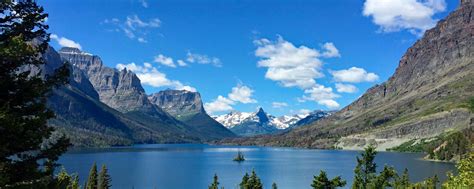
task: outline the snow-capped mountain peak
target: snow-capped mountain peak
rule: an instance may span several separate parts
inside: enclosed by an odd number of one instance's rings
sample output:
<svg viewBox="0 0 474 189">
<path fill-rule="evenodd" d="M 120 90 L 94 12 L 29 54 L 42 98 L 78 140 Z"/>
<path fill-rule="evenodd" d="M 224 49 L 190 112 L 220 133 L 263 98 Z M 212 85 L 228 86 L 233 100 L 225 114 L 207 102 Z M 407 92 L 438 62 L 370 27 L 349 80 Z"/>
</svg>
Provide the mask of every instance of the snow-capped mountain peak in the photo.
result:
<svg viewBox="0 0 474 189">
<path fill-rule="evenodd" d="M 227 114 L 212 117 L 223 125 L 228 128 L 232 128 L 238 125 L 248 122 L 257 122 L 261 124 L 266 126 L 273 127 L 279 130 L 285 129 L 289 127 L 307 116 L 302 114 L 300 115 L 285 115 L 277 117 L 267 114 L 261 107 L 255 112 L 245 112 L 233 111 Z"/>
</svg>

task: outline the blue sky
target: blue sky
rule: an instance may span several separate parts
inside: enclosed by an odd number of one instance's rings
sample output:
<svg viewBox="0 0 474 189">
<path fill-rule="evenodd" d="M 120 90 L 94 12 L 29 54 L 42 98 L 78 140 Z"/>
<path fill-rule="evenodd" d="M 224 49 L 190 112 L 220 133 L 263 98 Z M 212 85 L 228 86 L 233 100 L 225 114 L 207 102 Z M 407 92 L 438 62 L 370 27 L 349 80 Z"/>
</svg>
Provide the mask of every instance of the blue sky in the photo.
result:
<svg viewBox="0 0 474 189">
<path fill-rule="evenodd" d="M 66 0 L 52 0 L 40 2 L 49 14 L 48 22 L 52 35 L 51 44 L 57 49 L 63 46 L 79 46 L 83 51 L 99 55 L 107 66 L 123 69 L 125 66 L 138 74 L 147 93 L 153 93 L 167 88 L 196 90 L 200 92 L 208 112 L 212 114 L 222 114 L 231 110 L 252 111 L 261 106 L 268 112 L 275 115 L 291 114 L 319 109 L 340 109 L 356 99 L 372 86 L 386 80 L 393 74 L 401 56 L 417 39 L 439 19 L 443 18 L 458 5 L 458 0 L 323 0 L 307 1 L 291 0 L 264 1 L 170 0 L 166 1 L 134 0 L 105 1 L 91 0 L 78 1 Z"/>
</svg>

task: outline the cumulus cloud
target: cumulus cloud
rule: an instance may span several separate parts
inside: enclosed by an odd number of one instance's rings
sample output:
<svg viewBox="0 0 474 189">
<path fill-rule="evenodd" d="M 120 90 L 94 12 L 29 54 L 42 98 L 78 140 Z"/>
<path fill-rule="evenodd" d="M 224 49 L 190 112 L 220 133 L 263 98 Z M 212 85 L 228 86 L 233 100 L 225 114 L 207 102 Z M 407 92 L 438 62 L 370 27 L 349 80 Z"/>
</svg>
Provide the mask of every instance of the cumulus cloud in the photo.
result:
<svg viewBox="0 0 474 189">
<path fill-rule="evenodd" d="M 358 91 L 357 87 L 353 85 L 349 84 L 336 83 L 335 85 L 336 87 L 337 92 L 344 93 L 354 93 Z"/>
<path fill-rule="evenodd" d="M 339 108 L 340 105 L 333 99 L 341 97 L 338 94 L 334 93 L 332 88 L 330 87 L 326 87 L 322 85 L 316 84 L 314 87 L 307 89 L 303 92 L 307 95 L 305 95 L 299 100 L 301 101 L 305 101 L 307 100 L 316 102 L 320 105 L 326 106 L 326 107 L 330 109 L 334 109 Z"/>
<path fill-rule="evenodd" d="M 161 64 L 166 66 L 175 68 L 176 66 L 172 58 L 170 57 L 165 56 L 162 54 L 160 54 L 154 57 L 154 62 Z"/>
<path fill-rule="evenodd" d="M 315 78 L 319 78 L 324 76 L 321 71 L 322 63 L 318 57 L 320 57 L 320 53 L 315 49 L 309 48 L 305 46 L 301 46 L 297 47 L 291 43 L 285 40 L 281 36 L 275 41 L 271 41 L 267 39 L 263 39 L 255 40 L 254 43 L 257 47 L 254 55 L 262 59 L 258 63 L 258 67 L 267 67 L 268 69 L 265 75 L 265 78 L 277 81 L 282 85 L 286 87 L 299 87 L 303 89 L 313 87 L 316 83 Z"/>
<path fill-rule="evenodd" d="M 82 50 L 82 48 L 80 44 L 74 41 L 64 37 L 59 37 L 59 36 L 55 34 L 51 34 L 50 37 L 50 38 L 54 40 L 62 47 L 70 47 L 77 48 L 81 50 Z"/>
<path fill-rule="evenodd" d="M 283 102 L 272 102 L 272 107 L 275 108 L 281 108 L 286 107 L 289 105 L 287 103 Z"/>
<path fill-rule="evenodd" d="M 339 57 L 341 56 L 338 49 L 337 49 L 333 43 L 328 42 L 323 45 L 323 49 L 325 50 L 322 55 L 323 57 L 328 58 Z"/>
<path fill-rule="evenodd" d="M 111 31 L 123 32 L 128 38 L 132 39 L 136 39 L 138 42 L 145 43 L 147 42 L 146 37 L 147 33 L 149 33 L 150 29 L 157 28 L 161 26 L 161 20 L 157 18 L 153 18 L 147 21 L 145 21 L 139 17 L 135 14 L 136 15 L 130 15 L 125 18 L 125 20 L 121 20 L 117 18 L 107 19 L 102 22 L 102 23 L 111 25 L 115 27 L 116 28 Z"/>
<path fill-rule="evenodd" d="M 352 67 L 350 68 L 345 70 L 331 71 L 330 72 L 333 76 L 336 82 L 342 82 L 359 83 L 362 82 L 373 82 L 379 79 L 379 76 L 374 73 L 369 73 L 365 70 L 362 68 Z"/>
<path fill-rule="evenodd" d="M 245 104 L 250 103 L 254 103 L 258 102 L 256 100 L 251 98 L 254 91 L 248 87 L 247 86 L 239 85 L 237 86 L 232 88 L 232 92 L 228 95 L 231 100 L 236 102 L 240 102 Z"/>
<path fill-rule="evenodd" d="M 403 29 L 406 29 L 413 33 L 417 34 L 422 33 L 426 30 L 431 28 L 436 24 L 437 20 L 433 18 L 435 14 L 446 10 L 446 4 L 445 0 L 366 0 L 363 9 L 363 16 L 372 17 L 372 21 L 379 26 L 382 32 L 392 32 L 399 31 Z"/>
<path fill-rule="evenodd" d="M 117 64 L 116 67 L 118 70 L 122 70 L 126 68 L 126 69 L 134 72 L 140 80 L 143 85 L 146 85 L 154 87 L 170 87 L 179 90 L 186 90 L 195 92 L 196 90 L 195 88 L 183 84 L 179 81 L 175 80 L 171 80 L 167 78 L 166 74 L 165 74 L 161 72 L 155 67 L 154 67 L 149 63 L 145 63 L 142 65 L 138 65 L 134 63 L 129 63 L 131 64 Z"/>
<path fill-rule="evenodd" d="M 187 66 L 187 63 L 185 61 L 181 60 L 177 60 L 177 64 L 180 66 Z"/>
<path fill-rule="evenodd" d="M 204 104 L 205 109 L 209 114 L 213 114 L 217 112 L 220 112 L 229 111 L 233 109 L 232 105 L 236 103 L 224 97 L 220 95 L 219 94 L 218 98 L 211 102 L 207 103 Z"/>
<path fill-rule="evenodd" d="M 217 67 L 221 67 L 222 65 L 222 63 L 219 58 L 215 57 L 211 57 L 207 55 L 188 52 L 187 51 L 187 56 L 186 60 L 191 63 L 205 64 L 209 64 L 213 65 Z"/>
<path fill-rule="evenodd" d="M 240 84 L 235 87 L 233 87 L 231 93 L 228 94 L 228 97 L 224 97 L 220 95 L 214 101 L 203 104 L 205 109 L 209 114 L 213 114 L 217 112 L 221 112 L 228 111 L 233 109 L 232 105 L 239 103 L 247 104 L 248 103 L 255 103 L 258 101 L 254 99 L 252 99 L 252 94 L 254 91 L 250 88 L 246 86 Z"/>
<path fill-rule="evenodd" d="M 323 77 L 325 76 L 322 72 L 322 60 L 319 58 L 327 58 L 340 57 L 339 51 L 334 44 L 329 42 L 322 45 L 322 54 L 319 50 L 305 46 L 296 46 L 290 42 L 285 40 L 280 36 L 275 42 L 264 38 L 263 39 L 255 40 L 254 43 L 257 47 L 254 55 L 262 59 L 256 64 L 260 67 L 264 67 L 268 68 L 265 77 L 272 80 L 276 81 L 284 87 L 298 87 L 304 90 L 305 95 L 297 100 L 301 101 L 305 101 L 309 100 L 332 109 L 338 108 L 339 104 L 334 99 L 340 96 L 333 92 L 331 87 L 326 87 L 317 83 L 315 79 Z"/>
</svg>

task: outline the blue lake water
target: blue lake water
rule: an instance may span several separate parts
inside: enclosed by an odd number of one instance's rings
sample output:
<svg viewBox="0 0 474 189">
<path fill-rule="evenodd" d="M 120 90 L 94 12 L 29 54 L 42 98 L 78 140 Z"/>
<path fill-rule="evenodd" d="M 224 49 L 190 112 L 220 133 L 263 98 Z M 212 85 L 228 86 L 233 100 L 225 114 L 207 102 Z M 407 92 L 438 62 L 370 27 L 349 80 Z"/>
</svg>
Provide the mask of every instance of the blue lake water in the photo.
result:
<svg viewBox="0 0 474 189">
<path fill-rule="evenodd" d="M 276 182 L 279 189 L 292 189 L 309 188 L 314 174 L 319 174 L 319 170 L 325 170 L 330 177 L 341 175 L 348 183 L 347 188 L 352 183 L 353 171 L 356 164 L 355 158 L 360 153 L 356 151 L 324 150 L 314 150 L 290 148 L 258 147 L 226 146 L 213 146 L 201 144 L 156 144 L 152 145 L 137 145 L 129 147 L 121 147 L 101 149 L 80 149 L 72 150 L 61 157 L 59 161 L 69 172 L 78 173 L 82 184 L 87 176 L 91 165 L 95 162 L 99 165 L 106 164 L 112 179 L 113 188 L 133 188 L 137 189 L 146 188 L 171 189 L 206 189 L 211 182 L 215 172 L 219 177 L 219 183 L 227 189 L 237 188 L 245 172 L 251 172 L 253 168 L 264 184 L 264 188 L 271 188 L 271 183 Z M 386 164 L 395 166 L 400 174 L 405 167 L 409 169 L 411 181 L 419 181 L 436 174 L 444 181 L 446 171 L 455 169 L 453 164 L 419 160 L 424 154 L 381 152 L 375 157 L 379 170 Z M 243 151 L 246 161 L 239 163 L 232 161 L 238 151 Z"/>
</svg>

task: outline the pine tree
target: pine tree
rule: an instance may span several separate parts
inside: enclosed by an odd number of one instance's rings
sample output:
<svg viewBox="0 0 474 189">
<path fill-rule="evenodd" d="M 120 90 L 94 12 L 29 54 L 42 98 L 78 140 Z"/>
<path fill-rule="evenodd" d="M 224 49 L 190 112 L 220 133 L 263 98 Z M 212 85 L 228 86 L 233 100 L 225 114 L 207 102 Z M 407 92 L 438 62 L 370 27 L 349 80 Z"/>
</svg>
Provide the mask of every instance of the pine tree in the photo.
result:
<svg viewBox="0 0 474 189">
<path fill-rule="evenodd" d="M 277 189 L 278 188 L 276 183 L 274 181 L 272 184 L 272 189 Z"/>
<path fill-rule="evenodd" d="M 402 175 L 396 179 L 395 183 L 394 188 L 408 188 L 410 185 L 409 175 L 408 170 L 406 167 Z"/>
<path fill-rule="evenodd" d="M 342 177 L 338 176 L 333 179 L 329 180 L 327 177 L 327 176 L 326 172 L 321 170 L 319 175 L 318 176 L 314 176 L 313 182 L 310 186 L 314 189 L 333 189 L 338 187 L 342 187 L 346 185 L 346 181 L 340 178 Z"/>
<path fill-rule="evenodd" d="M 239 186 L 240 186 L 240 189 L 246 189 L 250 188 L 248 186 L 249 177 L 248 173 L 244 173 L 246 174 L 244 175 L 241 182 Z"/>
<path fill-rule="evenodd" d="M 109 174 L 108 175 L 108 170 L 105 165 L 102 165 L 101 170 L 99 173 L 98 180 L 98 188 L 101 189 L 108 189 L 112 186 L 111 183 L 111 178 Z"/>
<path fill-rule="evenodd" d="M 69 75 L 69 71 L 66 64 L 54 73 L 38 73 L 32 70 L 45 64 L 44 59 L 39 56 L 45 52 L 48 46 L 49 36 L 47 32 L 48 27 L 44 22 L 47 16 L 42 7 L 38 6 L 34 1 L 23 1 L 3 0 L 0 4 L 0 48 L 0 126 L 1 133 L 0 142 L 0 187 L 40 187 L 40 185 L 48 185 L 53 182 L 54 169 L 59 156 L 65 152 L 70 144 L 68 139 L 63 136 L 52 138 L 53 128 L 47 125 L 48 119 L 54 118 L 54 113 L 46 107 L 47 96 L 54 87 L 65 84 Z"/>
<path fill-rule="evenodd" d="M 376 169 L 376 164 L 374 161 L 375 157 L 377 153 L 374 146 L 370 145 L 361 153 L 361 157 L 357 157 L 357 165 L 354 171 L 355 175 L 354 177 L 354 181 L 352 187 L 354 189 L 366 189 L 369 182 L 375 177 Z"/>
<path fill-rule="evenodd" d="M 213 182 L 211 184 L 208 188 L 211 189 L 219 189 L 219 186 L 218 177 L 216 173 L 213 178 Z"/>
<path fill-rule="evenodd" d="M 255 171 L 256 170 L 252 170 L 252 172 L 249 178 L 247 183 L 248 185 L 248 189 L 262 189 L 263 187 L 263 186 L 260 179 L 257 175 Z"/>
<path fill-rule="evenodd" d="M 390 188 L 394 186 L 395 178 L 399 177 L 398 176 L 398 175 L 394 168 L 389 166 L 384 166 L 384 168 L 382 172 L 380 172 L 380 174 L 376 176 L 371 180 L 370 180 L 368 184 L 368 188 Z"/>
<path fill-rule="evenodd" d="M 86 185 L 85 184 L 86 189 L 97 189 L 98 187 L 98 182 L 97 177 L 98 179 L 97 171 L 97 167 L 95 161 L 94 163 L 90 170 Z"/>
</svg>

